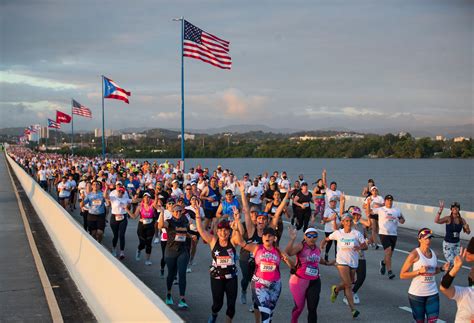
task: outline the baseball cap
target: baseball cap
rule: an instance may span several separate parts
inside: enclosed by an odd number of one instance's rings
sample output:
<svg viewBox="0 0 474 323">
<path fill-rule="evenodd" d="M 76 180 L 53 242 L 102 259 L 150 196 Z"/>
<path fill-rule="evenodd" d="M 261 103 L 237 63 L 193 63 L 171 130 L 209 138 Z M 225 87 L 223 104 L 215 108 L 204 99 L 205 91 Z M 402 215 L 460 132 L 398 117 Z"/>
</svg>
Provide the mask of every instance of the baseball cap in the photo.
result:
<svg viewBox="0 0 474 323">
<path fill-rule="evenodd" d="M 182 209 L 181 205 L 176 205 L 173 207 L 173 211 L 182 211 L 183 207 Z"/>
<path fill-rule="evenodd" d="M 178 183 L 178 180 L 176 179 L 171 182 L 173 183 Z"/>
<path fill-rule="evenodd" d="M 353 219 L 353 216 L 349 213 L 344 213 L 341 218 L 341 222 L 342 221 L 348 218 L 351 220 Z"/>
<path fill-rule="evenodd" d="M 147 192 L 146 191 L 143 195 L 144 198 L 146 196 L 151 197 L 151 194 Z"/>
<path fill-rule="evenodd" d="M 361 215 L 361 209 L 359 208 L 360 207 L 354 206 L 351 211 L 351 213 L 352 215 L 357 214 Z"/>
<path fill-rule="evenodd" d="M 432 230 L 428 228 L 423 228 L 418 231 L 418 239 L 422 239 L 427 238 L 434 237 L 433 234 Z"/>
<path fill-rule="evenodd" d="M 337 203 L 338 199 L 336 196 L 332 196 L 329 200 L 329 202 L 331 202 L 336 201 Z"/>
<path fill-rule="evenodd" d="M 460 203 L 458 202 L 454 202 L 452 203 L 450 208 L 454 208 L 455 207 L 459 209 L 460 209 Z"/>
<path fill-rule="evenodd" d="M 117 189 L 119 192 L 125 192 L 125 189 L 122 187 L 121 187 Z"/>
<path fill-rule="evenodd" d="M 124 184 L 120 181 L 118 181 L 114 184 L 117 185 L 122 185 Z"/>
<path fill-rule="evenodd" d="M 371 191 L 376 189 L 377 190 L 379 189 L 375 186 L 372 186 L 370 190 Z"/>
<path fill-rule="evenodd" d="M 222 219 L 222 220 L 218 222 L 217 227 L 219 229 L 230 229 L 230 224 L 228 220 L 226 219 Z"/>
<path fill-rule="evenodd" d="M 253 212 L 257 212 L 258 214 L 260 210 L 259 209 L 257 206 L 252 206 L 250 209 L 251 214 Z"/>
<path fill-rule="evenodd" d="M 312 233 L 316 233 L 317 236 L 318 232 L 315 228 L 311 227 L 309 228 L 304 232 L 305 234 Z"/>
<path fill-rule="evenodd" d="M 276 232 L 273 228 L 269 227 L 265 227 L 263 230 L 263 235 L 267 235 L 269 234 L 275 236 L 276 236 Z"/>
<path fill-rule="evenodd" d="M 259 212 L 257 215 L 257 217 L 264 216 L 264 217 L 268 217 L 268 213 L 266 212 Z"/>
<path fill-rule="evenodd" d="M 230 189 L 226 189 L 225 194 L 233 194 L 233 191 Z"/>
<path fill-rule="evenodd" d="M 385 196 L 384 200 L 393 200 L 393 196 L 389 194 Z"/>
</svg>

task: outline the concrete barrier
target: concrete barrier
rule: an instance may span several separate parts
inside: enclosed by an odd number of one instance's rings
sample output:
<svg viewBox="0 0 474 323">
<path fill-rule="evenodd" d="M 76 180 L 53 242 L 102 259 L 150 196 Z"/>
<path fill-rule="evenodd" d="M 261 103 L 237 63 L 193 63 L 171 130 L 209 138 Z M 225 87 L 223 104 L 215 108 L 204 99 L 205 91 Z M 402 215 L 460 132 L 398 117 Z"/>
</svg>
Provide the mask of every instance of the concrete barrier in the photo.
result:
<svg viewBox="0 0 474 323">
<path fill-rule="evenodd" d="M 19 166 L 7 154 L 7 159 L 13 169 L 25 192 L 43 223 L 68 270 L 92 311 L 100 322 L 184 322 L 181 318 L 175 313 L 154 293 L 119 261 L 107 251 L 89 235 L 85 233 L 81 226 L 46 192 Z"/>
<path fill-rule="evenodd" d="M 417 231 L 424 227 L 428 227 L 437 235 L 444 237 L 445 233 L 445 225 L 436 224 L 434 221 L 435 216 L 439 209 L 438 207 L 398 202 L 394 201 L 394 206 L 400 209 L 406 220 L 404 224 L 399 226 L 405 228 L 412 229 Z M 365 203 L 363 197 L 346 196 L 346 206 L 352 205 L 361 206 Z M 469 224 L 471 231 L 474 230 L 474 212 L 461 211 L 461 215 L 466 221 Z M 461 234 L 461 239 L 467 240 L 471 238 L 472 234 L 468 235 L 463 232 Z M 449 203 L 447 203 L 447 207 L 443 212 L 442 216 L 449 215 Z"/>
</svg>

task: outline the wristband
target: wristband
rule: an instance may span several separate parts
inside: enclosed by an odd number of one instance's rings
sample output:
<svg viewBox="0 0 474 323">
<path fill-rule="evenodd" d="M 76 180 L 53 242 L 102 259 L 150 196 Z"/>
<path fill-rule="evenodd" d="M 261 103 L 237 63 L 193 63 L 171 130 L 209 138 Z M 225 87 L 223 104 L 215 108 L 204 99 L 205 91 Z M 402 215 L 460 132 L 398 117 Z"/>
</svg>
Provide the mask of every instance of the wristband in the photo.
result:
<svg viewBox="0 0 474 323">
<path fill-rule="evenodd" d="M 451 285 L 454 279 L 448 272 L 443 277 L 441 282 L 441 286 L 446 289 L 448 289 Z"/>
</svg>

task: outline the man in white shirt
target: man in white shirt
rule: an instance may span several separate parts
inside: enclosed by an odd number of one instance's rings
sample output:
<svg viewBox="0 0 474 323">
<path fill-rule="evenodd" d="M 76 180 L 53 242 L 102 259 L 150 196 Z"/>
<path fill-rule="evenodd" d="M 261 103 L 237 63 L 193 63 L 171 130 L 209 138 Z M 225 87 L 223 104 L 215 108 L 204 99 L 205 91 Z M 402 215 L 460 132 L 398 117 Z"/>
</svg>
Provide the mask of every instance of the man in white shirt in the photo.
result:
<svg viewBox="0 0 474 323">
<path fill-rule="evenodd" d="M 337 191 L 337 184 L 334 180 L 333 182 L 331 182 L 329 187 L 330 188 L 326 189 L 326 196 L 325 194 L 326 199 L 326 203 L 327 205 L 332 197 L 336 197 L 338 202 L 340 199 L 341 193 L 338 189 Z"/>
<path fill-rule="evenodd" d="M 370 205 L 371 200 L 368 198 L 367 208 L 369 213 L 377 214 L 379 218 L 379 235 L 385 253 L 384 260 L 381 260 L 380 265 L 380 273 L 384 276 L 387 269 L 389 279 L 396 278 L 392 271 L 392 265 L 391 258 L 396 245 L 398 224 L 399 223 L 403 224 L 406 221 L 399 209 L 393 207 L 393 195 L 386 195 L 384 199 L 384 206 L 379 208 L 371 209 Z"/>
<path fill-rule="evenodd" d="M 37 172 L 37 176 L 40 186 L 45 190 L 46 190 L 48 189 L 47 178 L 48 180 L 47 175 L 48 175 L 46 170 L 45 170 L 43 165 L 41 165 L 39 171 Z"/>
<path fill-rule="evenodd" d="M 67 182 L 67 178 L 66 176 L 62 176 L 62 180 L 61 181 L 57 186 L 59 202 L 62 207 L 66 210 L 67 210 L 68 203 L 70 196 L 70 192 L 71 188 L 69 183 Z"/>
<path fill-rule="evenodd" d="M 247 193 L 247 197 L 249 198 L 250 206 L 250 207 L 254 206 L 258 208 L 258 210 L 261 210 L 262 202 L 262 197 L 264 192 L 262 188 L 259 184 L 259 182 L 258 178 L 254 178 L 253 185 L 249 187 Z"/>
<path fill-rule="evenodd" d="M 367 197 L 364 203 L 364 208 L 367 209 L 367 204 L 370 198 L 370 206 L 371 210 L 384 206 L 384 200 L 382 196 L 378 195 L 378 189 L 376 186 L 372 186 L 370 189 L 371 196 Z M 378 220 L 378 214 L 368 214 L 368 216 L 371 226 L 372 231 L 371 236 L 369 240 L 369 244 L 374 245 L 375 249 L 379 249 L 377 242 L 378 241 L 377 237 L 379 229 Z"/>
</svg>

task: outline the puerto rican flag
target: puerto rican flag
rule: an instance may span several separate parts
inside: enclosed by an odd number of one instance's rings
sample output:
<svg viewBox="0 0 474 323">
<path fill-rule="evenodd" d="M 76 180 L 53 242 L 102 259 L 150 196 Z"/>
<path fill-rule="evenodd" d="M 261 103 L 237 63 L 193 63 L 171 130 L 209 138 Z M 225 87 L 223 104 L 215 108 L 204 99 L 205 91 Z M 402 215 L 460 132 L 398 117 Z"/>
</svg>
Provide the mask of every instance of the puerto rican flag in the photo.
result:
<svg viewBox="0 0 474 323">
<path fill-rule="evenodd" d="M 103 78 L 104 80 L 104 98 L 121 100 L 127 103 L 128 104 L 129 102 L 128 97 L 131 96 L 131 93 L 121 88 L 112 80 L 104 76 Z"/>
</svg>

